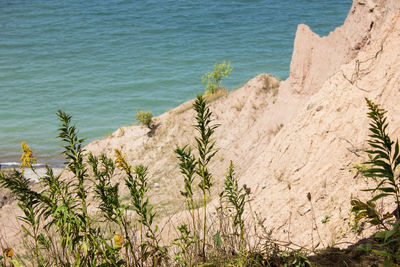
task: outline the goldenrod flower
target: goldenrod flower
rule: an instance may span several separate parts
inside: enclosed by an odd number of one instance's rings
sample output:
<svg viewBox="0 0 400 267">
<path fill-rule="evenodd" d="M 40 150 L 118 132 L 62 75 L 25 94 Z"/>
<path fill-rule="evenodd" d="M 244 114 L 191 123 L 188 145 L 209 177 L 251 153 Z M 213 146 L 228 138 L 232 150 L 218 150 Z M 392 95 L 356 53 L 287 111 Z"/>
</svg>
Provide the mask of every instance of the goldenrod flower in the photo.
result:
<svg viewBox="0 0 400 267">
<path fill-rule="evenodd" d="M 36 160 L 32 153 L 31 149 L 27 146 L 27 144 L 23 141 L 21 144 L 22 150 L 23 152 L 21 158 L 20 157 L 21 163 L 20 167 L 23 174 L 24 170 L 24 168 L 27 167 L 31 168 L 32 166 L 32 164 L 36 163 Z"/>
<path fill-rule="evenodd" d="M 124 243 L 124 241 L 123 237 L 117 234 L 115 234 L 114 237 L 114 241 L 116 246 L 118 247 L 122 247 Z"/>
<path fill-rule="evenodd" d="M 14 256 L 14 252 L 12 248 L 7 248 L 3 250 L 3 253 L 4 257 L 11 258 Z"/>
<path fill-rule="evenodd" d="M 126 161 L 126 154 L 122 154 L 121 150 L 115 149 L 116 158 L 115 160 L 115 164 L 119 167 L 124 169 L 127 173 L 131 173 L 132 172 L 132 168 L 131 167 Z"/>
</svg>

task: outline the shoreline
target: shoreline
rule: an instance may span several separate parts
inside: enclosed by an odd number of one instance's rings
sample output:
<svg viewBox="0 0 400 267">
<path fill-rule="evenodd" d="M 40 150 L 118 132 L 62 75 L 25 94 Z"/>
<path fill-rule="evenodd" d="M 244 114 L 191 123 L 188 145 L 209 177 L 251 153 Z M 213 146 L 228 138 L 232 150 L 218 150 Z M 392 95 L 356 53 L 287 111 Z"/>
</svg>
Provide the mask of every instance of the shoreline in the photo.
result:
<svg viewBox="0 0 400 267">
<path fill-rule="evenodd" d="M 40 177 L 42 177 L 46 175 L 46 165 L 39 164 L 35 164 L 34 168 L 32 168 L 36 171 L 33 171 L 29 168 L 25 168 L 23 175 L 23 176 L 29 180 L 34 182 L 38 182 Z M 49 168 L 53 170 L 54 175 L 58 175 L 65 169 L 65 165 L 64 167 L 60 167 L 48 166 Z M 8 170 L 19 169 L 20 164 L 4 167 L 4 166 L 0 164 L 0 171 L 4 170 Z"/>
<path fill-rule="evenodd" d="M 33 165 L 37 168 L 44 168 L 48 166 L 52 168 L 63 168 L 67 165 L 65 163 L 66 159 L 60 155 L 56 156 L 41 156 L 37 157 L 35 154 L 35 156 L 37 163 Z M 0 170 L 2 169 L 19 168 L 20 164 L 20 160 L 19 156 L 17 157 L 0 157 Z"/>
<path fill-rule="evenodd" d="M 61 160 L 56 162 L 50 163 L 49 162 L 45 163 L 40 162 L 32 165 L 35 167 L 38 168 L 42 167 L 43 168 L 47 166 L 53 168 L 63 168 L 67 165 L 64 161 L 63 163 Z M 0 161 L 0 169 L 17 168 L 19 167 L 21 163 L 16 161 Z"/>
</svg>

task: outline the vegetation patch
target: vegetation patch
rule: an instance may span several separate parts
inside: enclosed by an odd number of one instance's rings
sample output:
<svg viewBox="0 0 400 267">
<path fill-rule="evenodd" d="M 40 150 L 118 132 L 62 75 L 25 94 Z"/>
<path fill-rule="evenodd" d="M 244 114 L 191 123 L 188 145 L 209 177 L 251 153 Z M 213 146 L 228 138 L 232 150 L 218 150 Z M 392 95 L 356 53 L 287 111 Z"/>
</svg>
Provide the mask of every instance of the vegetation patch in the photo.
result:
<svg viewBox="0 0 400 267">
<path fill-rule="evenodd" d="M 153 123 L 153 115 L 150 110 L 144 111 L 138 109 L 136 113 L 136 117 L 139 122 L 143 125 L 150 129 L 152 129 Z"/>
<path fill-rule="evenodd" d="M 213 122 L 213 115 L 204 96 L 198 95 L 192 106 L 196 114 L 194 127 L 197 133 L 194 139 L 194 146 L 185 145 L 174 149 L 185 186 L 179 190 L 190 216 L 176 227 L 177 237 L 168 243 L 161 243 L 161 231 L 154 221 L 157 215 L 149 195 L 148 167 L 140 164 L 133 166 L 126 160 L 126 154 L 116 149 L 114 159 L 104 155 L 96 156 L 82 149 L 84 139 L 78 138 L 78 132 L 70 116 L 61 111 L 57 114 L 60 120 L 59 137 L 64 143 L 64 154 L 68 162 L 69 176 L 55 175 L 50 167 L 35 187 L 22 173 L 28 167 L 34 172 L 35 156 L 27 144 L 23 143 L 20 170 L 0 171 L 0 185 L 9 191 L 23 213 L 19 218 L 24 235 L 25 252 L 18 251 L 5 246 L 0 257 L 1 266 L 203 266 L 367 266 L 371 265 L 398 266 L 400 259 L 399 201 L 400 197 L 399 180 L 400 151 L 398 141 L 393 141 L 387 133 L 388 125 L 384 110 L 369 100 L 370 135 L 368 152 L 370 160 L 356 169 L 367 177 L 377 181 L 376 187 L 365 190 L 373 193 L 373 197 L 366 201 L 358 199 L 351 200 L 355 231 L 361 231 L 364 224 L 376 225 L 379 231 L 370 238 L 363 240 L 344 250 L 332 248 L 317 251 L 314 246 L 308 249 L 272 238 L 273 231 L 264 225 L 265 219 L 260 218 L 249 209 L 249 216 L 244 216 L 252 200 L 251 189 L 245 185 L 241 186 L 232 163 L 228 166 L 218 208 L 211 214 L 207 205 L 214 182 L 213 176 L 208 167 L 218 151 L 213 135 L 218 125 Z M 380 210 L 375 203 L 379 200 L 392 200 L 394 210 Z M 307 196 L 313 218 L 312 226 L 320 240 L 310 192 Z M 120 183 L 124 183 L 128 190 L 128 194 L 120 198 Z M 116 169 L 123 171 L 123 177 L 117 180 Z M 322 223 L 327 223 L 333 215 L 329 214 L 322 219 Z M 90 213 L 89 206 L 96 206 Z M 257 220 L 250 220 L 251 216 Z"/>
<path fill-rule="evenodd" d="M 221 62 L 223 63 L 215 63 L 213 72 L 209 72 L 203 75 L 202 78 L 202 83 L 205 84 L 205 94 L 214 94 L 222 87 L 221 83 L 224 78 L 229 77 L 229 76 L 233 69 L 230 64 L 230 62 L 226 63 L 226 61 Z"/>
</svg>

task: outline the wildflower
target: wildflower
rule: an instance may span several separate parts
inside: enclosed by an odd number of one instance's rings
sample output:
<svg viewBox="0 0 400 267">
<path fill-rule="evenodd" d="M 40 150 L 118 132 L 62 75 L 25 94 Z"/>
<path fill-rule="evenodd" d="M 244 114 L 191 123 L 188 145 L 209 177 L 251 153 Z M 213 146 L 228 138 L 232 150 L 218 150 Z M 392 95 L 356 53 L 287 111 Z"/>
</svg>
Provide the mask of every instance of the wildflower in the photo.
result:
<svg viewBox="0 0 400 267">
<path fill-rule="evenodd" d="M 116 246 L 118 247 L 122 247 L 124 243 L 123 237 L 117 234 L 115 234 L 114 237 L 114 241 Z"/>
<path fill-rule="evenodd" d="M 31 149 L 27 146 L 27 144 L 23 141 L 21 144 L 22 150 L 23 152 L 21 158 L 20 157 L 21 163 L 20 167 L 22 171 L 22 173 L 24 172 L 24 168 L 27 167 L 31 168 L 32 166 L 32 164 L 36 163 L 36 160 L 32 153 Z"/>
<path fill-rule="evenodd" d="M 132 168 L 131 167 L 126 161 L 126 154 L 122 154 L 120 150 L 116 149 L 115 150 L 116 157 L 115 162 L 115 164 L 119 167 L 124 169 L 127 173 L 131 173 L 132 172 Z"/>
<path fill-rule="evenodd" d="M 14 252 L 12 248 L 7 248 L 3 250 L 3 253 L 4 257 L 11 258 L 14 256 Z"/>
</svg>

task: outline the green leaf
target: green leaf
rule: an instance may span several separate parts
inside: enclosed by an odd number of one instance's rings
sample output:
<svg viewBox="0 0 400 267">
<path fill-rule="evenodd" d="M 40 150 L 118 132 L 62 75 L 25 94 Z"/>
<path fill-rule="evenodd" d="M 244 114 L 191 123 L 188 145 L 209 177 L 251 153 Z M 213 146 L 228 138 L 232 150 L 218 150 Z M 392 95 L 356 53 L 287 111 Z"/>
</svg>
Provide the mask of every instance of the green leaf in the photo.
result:
<svg viewBox="0 0 400 267">
<path fill-rule="evenodd" d="M 375 254 L 385 257 L 387 257 L 391 255 L 386 252 L 387 251 L 381 250 L 373 250 L 375 249 L 372 250 Z"/>
<path fill-rule="evenodd" d="M 396 141 L 395 146 L 395 151 L 393 155 L 393 158 L 396 159 L 397 159 L 397 158 L 399 154 L 399 146 L 398 141 Z"/>
<path fill-rule="evenodd" d="M 392 171 L 391 168 L 390 164 L 388 162 L 380 160 L 374 160 L 373 163 L 374 165 L 383 167 L 385 170 L 389 170 Z"/>
<path fill-rule="evenodd" d="M 376 218 L 374 218 L 370 220 L 369 223 L 371 223 L 373 225 L 379 225 L 382 223 Z"/>
<path fill-rule="evenodd" d="M 396 228 L 392 228 L 394 229 L 385 232 L 385 234 L 384 238 L 385 242 L 391 237 L 395 234 L 399 232 L 400 231 Z"/>
<path fill-rule="evenodd" d="M 394 188 L 390 187 L 387 187 L 383 188 L 379 188 L 378 190 L 389 193 L 397 193 L 397 192 Z"/>
<path fill-rule="evenodd" d="M 366 152 L 369 154 L 373 155 L 376 154 L 380 156 L 380 157 L 385 159 L 389 161 L 390 159 L 390 157 L 386 154 L 387 153 L 382 151 L 376 150 L 367 150 Z"/>
<path fill-rule="evenodd" d="M 383 231 L 375 233 L 375 238 L 384 239 L 386 235 L 386 231 Z"/>
<path fill-rule="evenodd" d="M 222 239 L 221 239 L 219 231 L 217 231 L 217 232 L 213 237 L 214 242 L 218 248 L 221 248 L 222 246 Z"/>
<path fill-rule="evenodd" d="M 86 255 L 87 251 L 87 243 L 84 241 L 83 240 L 81 247 L 81 248 L 85 253 Z"/>
<path fill-rule="evenodd" d="M 21 227 L 30 237 L 34 237 L 33 236 L 29 230 L 23 225 L 21 223 Z"/>
<path fill-rule="evenodd" d="M 388 196 L 389 196 L 392 194 L 382 193 L 374 197 L 371 201 L 375 201 L 381 198 Z"/>
<path fill-rule="evenodd" d="M 80 252 L 79 250 L 76 251 L 75 262 L 76 266 L 80 266 L 80 264 L 81 258 L 79 257 L 81 257 Z"/>
</svg>

